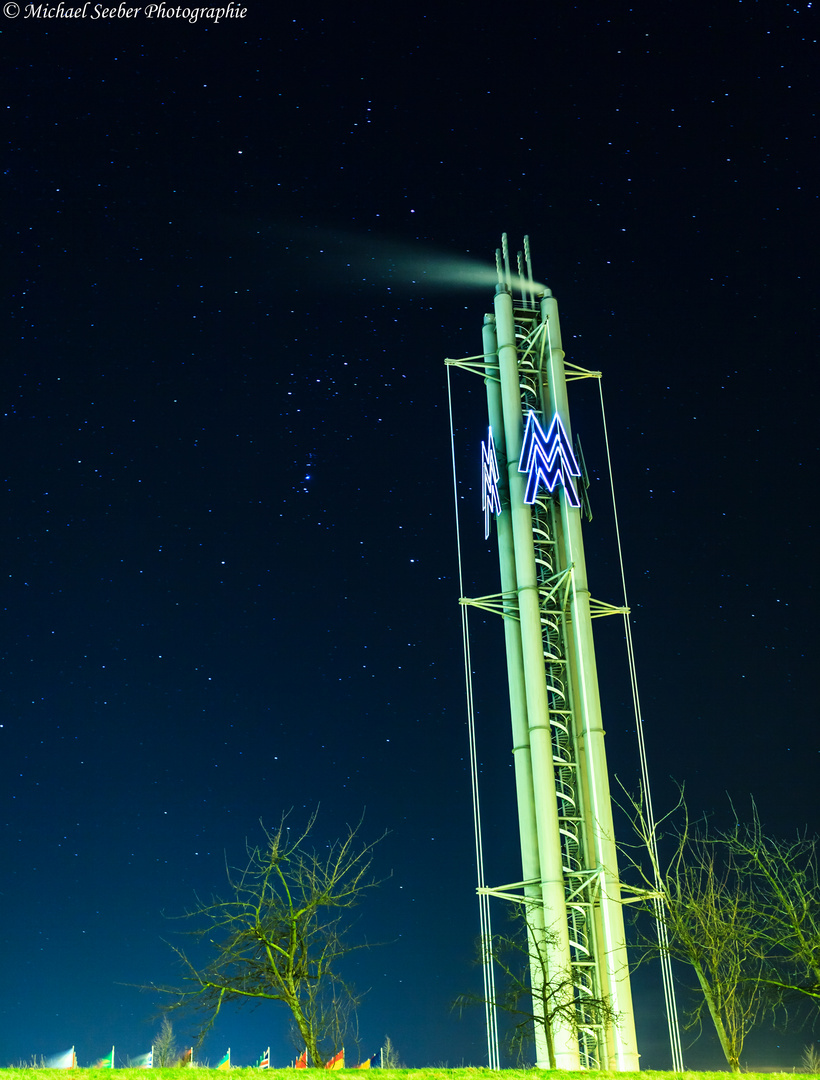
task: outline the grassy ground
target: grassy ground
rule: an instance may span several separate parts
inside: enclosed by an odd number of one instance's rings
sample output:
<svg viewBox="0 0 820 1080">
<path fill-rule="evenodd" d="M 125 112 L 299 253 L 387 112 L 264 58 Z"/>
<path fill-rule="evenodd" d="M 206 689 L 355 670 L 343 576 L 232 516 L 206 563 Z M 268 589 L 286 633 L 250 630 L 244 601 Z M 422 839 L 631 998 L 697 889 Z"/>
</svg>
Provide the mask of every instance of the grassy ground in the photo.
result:
<svg viewBox="0 0 820 1080">
<path fill-rule="evenodd" d="M 544 1080 L 546 1072 L 534 1069 L 494 1071 L 482 1068 L 431 1068 L 380 1070 L 376 1073 L 388 1080 Z M 730 1080 L 735 1074 L 724 1072 L 691 1072 L 647 1071 L 631 1073 L 598 1071 L 574 1072 L 557 1070 L 546 1073 L 547 1080 Z M 214 1080 L 214 1068 L 189 1067 L 183 1071 L 178 1068 L 159 1068 L 150 1070 L 150 1080 Z M 329 1080 L 326 1070 L 297 1070 L 288 1068 L 267 1070 L 268 1080 L 291 1080 Z M 110 1069 L 84 1068 L 71 1072 L 72 1080 L 110 1080 Z M 0 1070 L 0 1080 L 31 1080 L 32 1068 L 11 1067 Z M 145 1069 L 117 1069 L 117 1080 L 147 1080 Z M 37 1080 L 66 1080 L 66 1071 L 62 1069 L 37 1069 Z M 260 1080 L 259 1070 L 254 1068 L 235 1068 L 231 1070 L 235 1080 Z M 332 1076 L 337 1079 L 361 1080 L 362 1074 L 358 1069 L 333 1070 Z M 756 1080 L 766 1080 L 791 1074 L 777 1073 L 755 1073 Z M 807 1077 L 820 1075 L 803 1073 Z"/>
</svg>

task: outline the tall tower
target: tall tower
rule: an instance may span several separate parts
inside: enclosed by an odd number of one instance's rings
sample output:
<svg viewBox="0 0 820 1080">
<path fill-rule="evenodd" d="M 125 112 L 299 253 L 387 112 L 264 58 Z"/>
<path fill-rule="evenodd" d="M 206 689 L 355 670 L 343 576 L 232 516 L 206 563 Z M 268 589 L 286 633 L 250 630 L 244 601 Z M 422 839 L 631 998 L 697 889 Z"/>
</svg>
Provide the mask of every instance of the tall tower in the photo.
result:
<svg viewBox="0 0 820 1080">
<path fill-rule="evenodd" d="M 567 380 L 598 375 L 565 362 L 556 301 L 548 288 L 537 290 L 532 278 L 527 237 L 515 277 L 511 275 L 505 235 L 503 253 L 497 253 L 498 277 L 493 313 L 484 316 L 483 361 L 491 431 L 482 453 L 486 522 L 495 514 L 502 590 L 496 601 L 504 622 L 523 877 L 518 885 L 485 891 L 522 900 L 528 913 L 534 1012 L 536 1016 L 536 1055 L 540 1067 L 634 1070 L 639 1068 L 591 617 L 622 611 L 591 599 L 587 581 L 581 517 L 585 492 L 569 416 Z M 521 297 L 513 299 L 513 281 Z"/>
</svg>

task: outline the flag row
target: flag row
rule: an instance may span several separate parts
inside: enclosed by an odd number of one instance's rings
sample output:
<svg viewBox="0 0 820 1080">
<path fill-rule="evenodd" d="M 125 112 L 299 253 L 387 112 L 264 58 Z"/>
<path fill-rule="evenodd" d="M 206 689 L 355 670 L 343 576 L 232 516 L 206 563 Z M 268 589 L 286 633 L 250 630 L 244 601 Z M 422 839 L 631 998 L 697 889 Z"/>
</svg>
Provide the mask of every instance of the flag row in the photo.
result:
<svg viewBox="0 0 820 1080">
<path fill-rule="evenodd" d="M 343 1049 L 324 1063 L 324 1069 L 341 1069 L 345 1068 L 368 1069 L 381 1067 L 381 1051 L 365 1059 L 355 1066 L 345 1066 L 345 1051 Z M 293 1068 L 304 1069 L 309 1068 L 307 1048 L 293 1064 Z M 270 1050 L 268 1047 L 267 1060 L 264 1055 L 257 1064 L 261 1068 L 269 1068 Z"/>
<path fill-rule="evenodd" d="M 44 1066 L 50 1068 L 65 1069 L 78 1068 L 77 1059 L 74 1047 L 63 1053 L 45 1059 Z M 154 1047 L 149 1052 L 129 1060 L 129 1068 L 154 1068 Z M 343 1048 L 325 1063 L 323 1068 L 333 1070 L 345 1068 L 345 1053 Z M 364 1069 L 379 1068 L 382 1054 L 378 1052 L 372 1056 L 349 1068 Z M 111 1053 L 96 1060 L 93 1067 L 115 1069 L 115 1049 L 112 1045 Z M 254 1068 L 270 1069 L 270 1046 L 255 1062 Z M 301 1055 L 291 1064 L 294 1069 L 308 1069 L 308 1052 L 306 1048 Z M 194 1065 L 193 1047 L 184 1051 L 178 1062 L 182 1064 Z M 219 1069 L 231 1069 L 231 1051 L 229 1047 L 227 1052 L 215 1067 Z"/>
</svg>

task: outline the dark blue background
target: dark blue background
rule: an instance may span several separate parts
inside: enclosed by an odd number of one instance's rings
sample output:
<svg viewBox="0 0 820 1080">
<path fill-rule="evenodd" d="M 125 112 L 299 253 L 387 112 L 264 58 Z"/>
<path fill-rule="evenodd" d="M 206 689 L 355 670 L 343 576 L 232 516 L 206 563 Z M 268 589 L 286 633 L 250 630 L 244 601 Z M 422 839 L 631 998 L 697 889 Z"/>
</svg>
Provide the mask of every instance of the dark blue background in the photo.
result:
<svg viewBox="0 0 820 1080">
<path fill-rule="evenodd" d="M 765 824 L 783 833 L 817 826 L 817 707 L 810 659 L 816 648 L 817 331 L 817 12 L 808 4 L 612 5 L 482 11 L 468 4 L 371 8 L 318 5 L 310 16 L 255 0 L 242 20 L 4 18 L 2 478 L 2 967 L 0 1064 L 76 1046 L 81 1065 L 117 1046 L 118 1059 L 148 1050 L 158 1001 L 132 986 L 174 979 L 168 919 L 223 884 L 225 867 L 289 807 L 300 822 L 319 804 L 319 843 L 365 812 L 366 836 L 389 830 L 377 863 L 391 877 L 361 910 L 360 934 L 391 944 L 361 955 L 353 977 L 370 992 L 360 1015 L 363 1056 L 391 1037 L 407 1065 L 486 1062 L 481 1012 L 461 1020 L 448 1011 L 454 996 L 479 984 L 471 963 L 477 918 L 444 358 L 477 354 L 493 289 L 435 275 L 442 255 L 491 267 L 501 232 L 531 235 L 536 273 L 558 296 L 568 359 L 603 375 L 650 763 L 659 811 L 675 802 L 674 779 L 685 783 L 692 811 L 728 815 L 727 792 L 744 812 L 753 793 Z M 519 877 L 500 624 L 472 618 L 488 881 Z M 482 380 L 456 371 L 453 386 L 467 595 L 495 592 L 498 570 L 482 532 L 478 452 L 486 421 Z M 587 561 L 594 596 L 621 600 L 596 384 L 572 385 L 572 414 L 593 478 Z M 614 618 L 596 625 L 611 771 L 634 788 L 638 765 L 621 626 Z M 274 1066 L 293 1060 L 284 1014 L 266 1008 L 221 1018 L 204 1055 L 249 1064 L 270 1043 Z M 641 970 L 634 989 L 644 1066 L 668 1067 L 658 974 Z M 749 1045 L 749 1061 L 791 1068 L 811 1034 L 760 1033 Z M 719 1066 L 720 1054 L 707 1033 L 686 1057 L 687 1065 Z"/>
</svg>

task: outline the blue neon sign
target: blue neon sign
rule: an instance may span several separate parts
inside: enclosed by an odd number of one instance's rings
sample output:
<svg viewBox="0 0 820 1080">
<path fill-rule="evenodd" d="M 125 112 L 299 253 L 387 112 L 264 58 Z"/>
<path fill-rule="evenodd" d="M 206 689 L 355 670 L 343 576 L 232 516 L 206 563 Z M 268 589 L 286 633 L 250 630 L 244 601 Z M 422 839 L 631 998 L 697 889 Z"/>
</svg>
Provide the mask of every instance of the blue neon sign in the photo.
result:
<svg viewBox="0 0 820 1080">
<path fill-rule="evenodd" d="M 491 426 L 488 430 L 488 439 L 487 443 L 482 442 L 482 507 L 484 511 L 485 523 L 485 539 L 489 538 L 490 528 L 490 518 L 493 513 L 500 514 L 501 508 L 498 484 L 500 474 Z"/>
<path fill-rule="evenodd" d="M 573 479 L 582 475 L 570 442 L 560 418 L 556 412 L 546 435 L 535 414 L 532 410 L 528 415 L 518 470 L 529 475 L 524 501 L 531 505 L 535 500 L 540 485 L 544 485 L 551 494 L 559 482 L 564 488 L 570 505 L 580 508 L 580 502 Z"/>
</svg>

